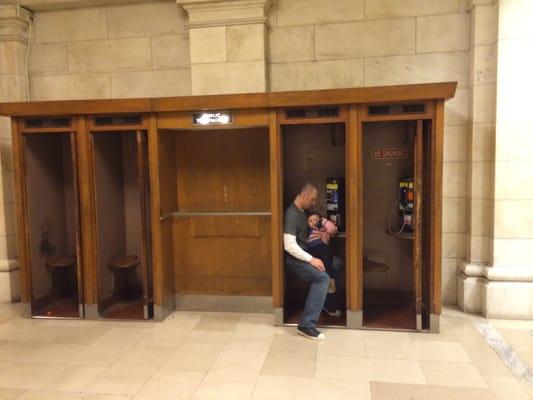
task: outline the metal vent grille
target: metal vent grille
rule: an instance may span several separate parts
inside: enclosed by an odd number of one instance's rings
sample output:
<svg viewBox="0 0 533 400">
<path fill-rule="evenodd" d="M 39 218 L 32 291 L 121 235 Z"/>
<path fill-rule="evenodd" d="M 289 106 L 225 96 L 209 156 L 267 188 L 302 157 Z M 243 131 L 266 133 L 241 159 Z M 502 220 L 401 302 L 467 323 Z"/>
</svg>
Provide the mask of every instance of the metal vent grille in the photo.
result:
<svg viewBox="0 0 533 400">
<path fill-rule="evenodd" d="M 141 115 L 127 115 L 125 116 L 103 116 L 94 118 L 94 124 L 97 126 L 104 126 L 125 125 L 140 125 L 142 121 Z"/>
<path fill-rule="evenodd" d="M 67 117 L 56 117 L 52 118 L 28 118 L 24 120 L 24 126 L 27 128 L 54 128 L 67 127 L 71 126 L 71 119 Z"/>
<path fill-rule="evenodd" d="M 339 107 L 319 107 L 317 108 L 290 109 L 286 110 L 286 118 L 290 119 L 301 118 L 333 118 L 339 116 Z"/>
<path fill-rule="evenodd" d="M 425 104 L 421 103 L 423 104 L 413 104 L 403 105 L 403 112 L 406 113 L 424 113 L 425 111 Z"/>
<path fill-rule="evenodd" d="M 424 113 L 426 110 L 426 105 L 423 103 L 418 103 L 414 104 L 403 104 L 381 105 L 374 105 L 368 106 L 368 115 L 378 116 L 385 115 L 392 115 L 411 114 Z"/>
<path fill-rule="evenodd" d="M 386 115 L 391 114 L 390 106 L 369 106 L 368 109 L 368 114 L 371 115 Z"/>
</svg>

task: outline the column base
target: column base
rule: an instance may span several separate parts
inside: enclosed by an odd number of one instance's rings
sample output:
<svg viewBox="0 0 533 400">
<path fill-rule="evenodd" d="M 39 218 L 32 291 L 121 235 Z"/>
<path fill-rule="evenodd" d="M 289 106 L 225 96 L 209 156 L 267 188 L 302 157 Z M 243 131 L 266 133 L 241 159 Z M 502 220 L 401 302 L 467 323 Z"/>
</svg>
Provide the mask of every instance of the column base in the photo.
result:
<svg viewBox="0 0 533 400">
<path fill-rule="evenodd" d="M 482 310 L 483 301 L 482 284 L 484 278 L 478 277 L 469 277 L 462 273 L 460 273 L 457 278 L 457 304 L 462 311 L 469 313 L 480 313 Z"/>
<path fill-rule="evenodd" d="M 487 318 L 518 319 L 533 319 L 533 290 L 532 269 L 528 267 L 514 267 L 473 265 L 465 263 L 461 268 L 461 272 L 458 276 L 458 305 L 462 311 L 472 313 L 480 313 Z"/>
<path fill-rule="evenodd" d="M 0 303 L 11 303 L 20 301 L 20 271 L 19 268 L 5 271 L 0 271 Z"/>
<path fill-rule="evenodd" d="M 518 319 L 533 319 L 533 282 L 494 282 L 486 280 L 482 285 L 482 296 L 484 300 L 482 311 L 483 315 L 487 318 Z"/>
</svg>

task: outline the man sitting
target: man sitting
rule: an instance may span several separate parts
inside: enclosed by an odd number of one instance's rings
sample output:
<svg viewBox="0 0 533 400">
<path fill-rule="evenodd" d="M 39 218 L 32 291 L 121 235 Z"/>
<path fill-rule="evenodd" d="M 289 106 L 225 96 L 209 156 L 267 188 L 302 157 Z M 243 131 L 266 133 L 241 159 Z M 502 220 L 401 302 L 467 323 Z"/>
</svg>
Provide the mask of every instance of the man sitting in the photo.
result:
<svg viewBox="0 0 533 400">
<path fill-rule="evenodd" d="M 294 200 L 285 212 L 284 234 L 285 266 L 288 278 L 303 281 L 310 284 L 303 312 L 298 324 L 297 333 L 314 340 L 325 340 L 325 335 L 316 328 L 317 322 L 325 304 L 328 291 L 330 277 L 325 270 L 324 263 L 307 252 L 308 226 L 306 211 L 315 206 L 318 195 L 318 190 L 314 185 L 307 183 L 302 186 Z M 337 282 L 342 275 L 343 265 L 335 256 L 331 266 L 335 272 Z"/>
</svg>

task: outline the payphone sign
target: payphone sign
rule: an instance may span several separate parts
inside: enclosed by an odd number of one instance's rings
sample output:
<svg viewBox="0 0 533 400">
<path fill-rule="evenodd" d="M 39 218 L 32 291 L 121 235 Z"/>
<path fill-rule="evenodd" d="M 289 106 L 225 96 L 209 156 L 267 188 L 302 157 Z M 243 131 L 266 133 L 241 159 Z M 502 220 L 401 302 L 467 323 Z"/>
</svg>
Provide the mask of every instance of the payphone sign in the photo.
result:
<svg viewBox="0 0 533 400">
<path fill-rule="evenodd" d="M 408 152 L 407 148 L 382 148 L 378 149 L 372 149 L 372 159 L 404 159 L 408 158 Z"/>
</svg>

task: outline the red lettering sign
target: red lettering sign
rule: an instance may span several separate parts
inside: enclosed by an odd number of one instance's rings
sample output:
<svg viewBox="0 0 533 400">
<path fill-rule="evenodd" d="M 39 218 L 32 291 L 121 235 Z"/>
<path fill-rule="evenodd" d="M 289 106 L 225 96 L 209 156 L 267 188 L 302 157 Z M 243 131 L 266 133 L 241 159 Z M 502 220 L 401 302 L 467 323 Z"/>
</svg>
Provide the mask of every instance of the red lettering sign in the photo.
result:
<svg viewBox="0 0 533 400">
<path fill-rule="evenodd" d="M 382 148 L 378 149 L 372 149 L 372 159 L 404 159 L 408 158 L 407 148 Z"/>
</svg>

